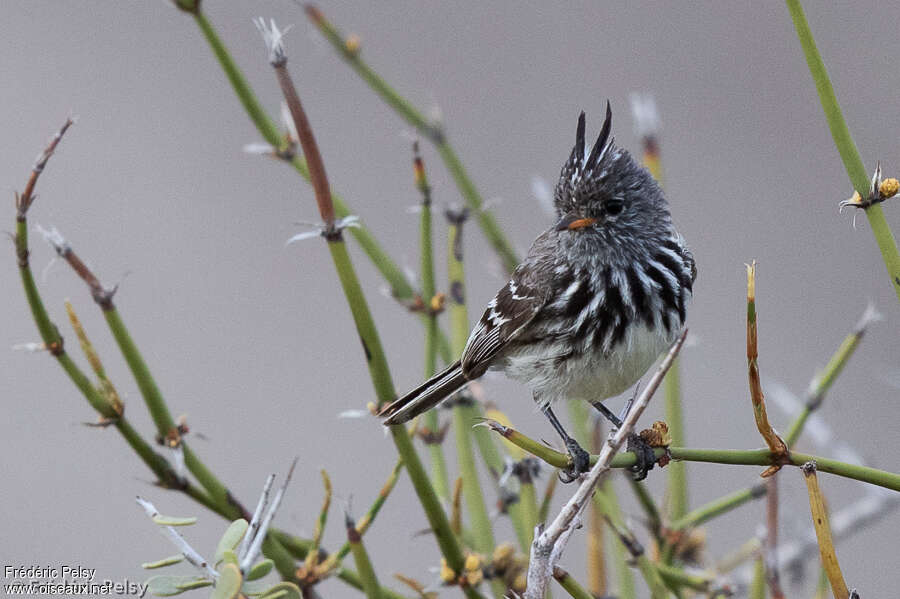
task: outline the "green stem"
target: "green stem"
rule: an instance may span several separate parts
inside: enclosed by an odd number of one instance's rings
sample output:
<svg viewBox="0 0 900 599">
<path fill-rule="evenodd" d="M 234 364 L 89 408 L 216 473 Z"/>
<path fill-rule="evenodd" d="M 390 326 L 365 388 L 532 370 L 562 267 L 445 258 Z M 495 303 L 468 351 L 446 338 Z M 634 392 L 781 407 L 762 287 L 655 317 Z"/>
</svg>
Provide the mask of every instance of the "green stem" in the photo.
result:
<svg viewBox="0 0 900 599">
<path fill-rule="evenodd" d="M 103 311 L 104 317 L 132 373 L 157 429 L 157 433 L 164 438 L 175 428 L 175 424 L 162 395 L 151 374 L 147 365 L 130 335 L 115 307 Z"/>
<path fill-rule="evenodd" d="M 345 244 L 341 241 L 328 242 L 333 261 L 356 326 L 376 395 L 378 407 L 392 401 L 396 396 L 386 357 L 364 295 L 354 270 Z"/>
<path fill-rule="evenodd" d="M 762 483 L 749 488 L 743 489 L 710 502 L 688 513 L 671 523 L 670 528 L 676 530 L 699 526 L 720 515 L 728 512 L 752 500 L 765 496 L 767 488 Z"/>
<path fill-rule="evenodd" d="M 592 591 L 597 592 L 597 587 L 605 587 L 605 577 L 606 565 L 603 561 L 605 557 L 602 550 L 606 539 L 603 533 L 603 518 L 597 503 L 592 503 L 590 507 L 591 526 L 586 539 L 588 560 L 588 580 Z M 589 425 L 591 421 L 588 404 L 580 401 L 569 401 L 568 405 L 573 435 L 578 443 L 589 451 L 599 451 L 597 436 L 601 432 L 595 428 L 592 432 Z M 613 493 L 612 486 L 604 484 L 598 492 L 603 493 Z M 617 497 L 610 501 L 616 501 L 617 506 Z M 623 561 L 625 556 L 619 556 Z"/>
<path fill-rule="evenodd" d="M 612 492 L 599 492 L 594 495 L 594 501 L 619 539 L 618 546 L 638 549 L 636 546 L 637 542 L 633 534 L 627 527 L 617 501 Z M 639 551 L 629 551 L 650 590 L 650 599 L 665 599 L 669 596 L 665 585 L 655 565 L 651 563 L 641 547 Z M 620 587 L 620 595 L 625 598 L 626 595 Z"/>
<path fill-rule="evenodd" d="M 384 101 L 421 134 L 433 142 L 464 199 L 475 214 L 485 236 L 503 262 L 506 269 L 511 272 L 519 262 L 518 257 L 491 213 L 483 210 L 483 202 L 481 197 L 442 130 L 429 121 L 407 100 L 398 93 L 366 63 L 360 57 L 359 53 L 348 48 L 342 34 L 322 14 L 317 8 L 307 6 L 307 13 L 312 21 L 351 67 L 369 86 Z"/>
<path fill-rule="evenodd" d="M 684 446 L 685 442 L 679 366 L 680 361 L 676 360 L 667 373 L 664 381 L 666 422 L 668 426 L 673 446 Z M 686 474 L 686 465 L 682 462 L 674 462 L 667 467 L 668 473 L 669 519 L 679 519 L 687 512 L 689 504 Z"/>
<path fill-rule="evenodd" d="M 490 556 L 494 550 L 495 544 L 491 520 L 487 510 L 476 466 L 471 434 L 472 426 L 480 418 L 480 411 L 473 405 L 456 404 L 453 408 L 453 425 L 457 446 L 457 459 L 463 483 L 463 495 L 469 518 L 469 524 L 472 534 L 472 548 L 477 552 Z M 494 597 L 502 598 L 507 590 L 501 579 L 495 578 L 490 581 Z"/>
<path fill-rule="evenodd" d="M 866 327 L 871 319 L 868 310 L 851 333 L 847 335 L 826 366 L 812 381 L 806 395 L 806 402 L 801 412 L 794 421 L 785 437 L 788 447 L 793 447 L 800 435 L 810 414 L 818 408 L 834 381 L 841 372 L 858 346 L 864 335 Z"/>
<path fill-rule="evenodd" d="M 864 199 L 868 196 L 870 183 L 866 170 L 843 116 L 826 68 L 817 47 L 802 7 L 799 0 L 787 0 L 787 5 L 812 76 L 833 138 L 853 187 Z M 865 210 L 872 231 L 880 250 L 898 300 L 900 300 L 900 253 L 893 235 L 884 216 L 881 206 L 876 204 L 869 207 Z"/>
<path fill-rule="evenodd" d="M 365 591 L 360 574 L 346 567 L 342 567 L 337 572 L 336 577 L 361 591 Z M 408 599 L 407 597 L 386 587 L 379 587 L 380 598 L 384 599 Z"/>
<path fill-rule="evenodd" d="M 294 559 L 303 561 L 307 556 L 312 544 L 309 540 L 299 538 L 279 530 L 272 530 L 270 534 Z M 349 585 L 361 591 L 363 590 L 362 580 L 357 572 L 349 568 L 341 566 L 334 575 Z M 380 587 L 381 596 L 385 599 L 408 599 L 402 595 L 385 587 Z M 348 545 L 348 554 L 349 552 L 349 542 Z"/>
<path fill-rule="evenodd" d="M 453 426 L 456 438 L 459 469 L 463 480 L 463 494 L 469 517 L 469 524 L 474 534 L 475 550 L 489 556 L 494 548 L 495 542 L 492 530 L 492 524 L 484 500 L 476 466 L 470 430 L 479 417 L 478 411 L 473 406 L 457 404 L 453 409 Z"/>
<path fill-rule="evenodd" d="M 820 566 L 819 568 L 819 572 L 814 599 L 826 599 L 829 593 L 830 587 L 826 570 Z"/>
<path fill-rule="evenodd" d="M 873 316 L 868 309 L 851 332 L 847 335 L 822 371 L 814 377 L 806 394 L 805 404 L 801 412 L 791 424 L 784 438 L 789 448 L 793 447 L 800 435 L 810 415 L 818 408 L 834 381 L 841 372 L 860 343 Z M 749 501 L 765 495 L 765 485 L 757 485 L 714 500 L 674 521 L 671 526 L 675 530 L 699 525 L 740 506 Z"/>
<path fill-rule="evenodd" d="M 819 472 L 825 472 L 895 490 L 900 491 L 900 474 L 842 462 L 833 459 L 801 453 L 791 452 L 784 465 L 802 466 L 806 461 L 816 461 Z M 778 456 L 773 456 L 769 449 L 741 450 L 731 450 L 669 447 L 668 451 L 672 459 L 694 462 L 702 462 L 737 465 L 769 466 L 778 464 Z M 571 468 L 570 456 L 551 449 L 508 427 L 497 428 L 497 423 L 491 425 L 508 440 L 540 459 L 557 468 Z M 620 452 L 612 459 L 611 468 L 622 468 L 634 465 L 636 461 L 633 452 Z M 663 449 L 655 449 L 657 458 L 665 454 Z M 591 464 L 595 463 L 598 456 L 591 455 Z"/>
<path fill-rule="evenodd" d="M 493 213 L 488 210 L 484 209 L 481 197 L 459 159 L 455 151 L 442 135 L 441 141 L 436 143 L 437 150 L 457 186 L 476 218 L 483 233 L 501 260 L 506 270 L 511 273 L 518 264 L 519 258 L 494 217 Z"/>
<path fill-rule="evenodd" d="M 550 479 L 545 486 L 544 493 L 538 511 L 538 522 L 547 522 L 553 498 L 557 485 L 559 479 L 555 477 L 550 477 Z"/>
<path fill-rule="evenodd" d="M 365 516 L 357 521 L 356 525 L 360 535 L 364 535 L 368 528 L 374 520 L 393 489 L 403 465 L 403 460 L 398 460 L 397 464 L 393 468 L 387 481 L 382 488 L 378 496 L 370 507 Z M 347 541 L 336 554 L 336 560 L 339 561 L 345 557 L 350 551 L 349 541 Z"/>
<path fill-rule="evenodd" d="M 451 349 L 454 355 L 461 355 L 466 344 L 469 334 L 469 322 L 466 299 L 466 290 L 463 247 L 463 226 L 468 212 L 464 210 L 458 212 L 447 210 L 448 229 L 447 260 L 449 287 L 448 299 L 450 322 Z"/>
<path fill-rule="evenodd" d="M 265 140 L 274 147 L 279 147 L 282 142 L 281 133 L 262 107 L 245 78 L 205 14 L 199 11 L 194 14 L 198 26 L 206 39 L 249 117 Z M 366 227 L 350 228 L 351 234 L 390 286 L 394 297 L 401 301 L 413 299 L 415 292 L 398 266 L 384 251 L 378 242 Z M 348 216 L 352 212 L 343 199 L 337 194 L 332 194 L 335 213 L 339 219 Z M 293 167 L 305 180 L 310 181 L 310 176 L 305 160 L 299 156 L 289 160 Z M 443 334 L 439 334 L 438 347 L 441 355 L 446 362 L 451 360 L 448 341 Z M 422 319 L 427 320 L 423 314 Z"/>
<path fill-rule="evenodd" d="M 256 98 L 251 88 L 212 25 L 203 12 L 199 10 L 193 14 L 198 25 L 225 73 L 249 117 L 269 144 L 277 148 L 281 143 L 281 135 L 278 128 L 268 116 Z"/>
<path fill-rule="evenodd" d="M 574 599 L 596 599 L 585 589 L 566 571 L 556 566 L 553 574 L 554 578 L 567 593 Z"/>
<path fill-rule="evenodd" d="M 179 489 L 202 505 L 228 519 L 232 520 L 243 515 L 237 505 L 232 502 L 223 487 L 196 458 L 187 446 L 183 445 L 186 465 L 206 489 L 206 493 L 188 481 L 181 480 L 166 459 L 157 453 L 139 434 L 124 417 L 117 414 L 65 351 L 62 337 L 48 315 L 34 280 L 29 261 L 27 222 L 23 211 L 17 218 L 15 244 L 21 278 L 28 303 L 42 339 L 63 369 L 92 406 L 105 418 L 114 418 L 116 428 L 129 445 L 158 478 L 161 485 L 166 488 Z M 280 544 L 267 538 L 264 544 L 264 553 L 274 561 L 279 572 L 293 573 L 293 561 L 285 558 L 286 554 Z M 161 423 L 171 422 L 171 417 L 160 395 L 154 419 Z M 142 359 L 135 349 L 136 357 L 143 364 Z M 113 310 L 103 310 L 107 317 Z M 156 386 L 150 377 L 150 386 Z M 123 325 L 122 330 L 127 335 Z"/>
<path fill-rule="evenodd" d="M 420 226 L 420 265 L 422 280 L 422 299 L 426 316 L 425 333 L 425 345 L 424 376 L 426 381 L 435 374 L 437 369 L 437 338 L 438 330 L 437 313 L 432 304 L 436 291 L 433 257 L 431 191 L 420 154 L 417 142 L 414 146 L 414 169 L 416 186 L 422 195 Z M 431 475 L 433 484 L 439 496 L 448 502 L 450 498 L 449 476 L 442 442 L 433 442 L 428 445 L 431 461 Z M 439 435 L 440 423 L 437 409 L 432 409 L 425 416 L 426 426 L 435 435 Z"/>
<path fill-rule="evenodd" d="M 634 480 L 630 475 L 627 479 L 647 518 L 647 526 L 654 538 L 661 547 L 663 543 L 662 530 L 663 525 L 661 515 L 655 502 L 643 482 Z M 666 467 L 671 467 L 672 463 Z"/>
<path fill-rule="evenodd" d="M 670 588 L 677 589 L 686 588 L 701 592 L 710 591 L 711 579 L 705 576 L 688 573 L 681 569 L 667 564 L 654 564 L 661 578 Z"/>
<path fill-rule="evenodd" d="M 613 567 L 616 573 L 616 580 L 618 587 L 618 596 L 622 599 L 636 599 L 637 595 L 634 576 L 625 547 L 622 543 L 615 540 L 612 544 L 612 555 Z M 607 477 L 596 494 L 593 504 L 601 514 L 616 514 L 621 515 L 621 509 L 611 480 Z"/>
<path fill-rule="evenodd" d="M 363 543 L 362 537 L 358 531 L 352 526 L 352 523 L 348 523 L 348 541 L 350 545 L 350 550 L 353 556 L 357 569 L 359 578 L 364 592 L 368 599 L 381 599 L 380 586 L 374 569 L 371 561 Z"/>
<path fill-rule="evenodd" d="M 864 466 L 850 464 L 828 458 L 795 452 L 791 452 L 788 464 L 799 467 L 810 460 L 816 462 L 819 471 L 872 484 L 900 492 L 900 474 L 893 473 Z M 775 461 L 768 449 L 746 450 L 730 450 L 669 448 L 673 458 L 695 462 L 704 462 L 724 464 L 765 466 L 773 465 Z"/>
<path fill-rule="evenodd" d="M 521 513 L 522 527 L 524 536 L 520 541 L 524 552 L 529 553 L 533 541 L 534 529 L 538 522 L 538 516 L 539 510 L 534 482 L 530 477 L 523 477 L 520 487 L 519 502 Z"/>
<path fill-rule="evenodd" d="M 296 564 L 291 554 L 275 537 L 270 530 L 264 541 L 262 547 L 263 556 L 273 560 L 275 568 L 283 580 L 290 581 L 296 581 Z"/>
<path fill-rule="evenodd" d="M 526 511 L 523 507 L 521 489 L 517 502 L 509 507 L 509 513 L 515 536 L 521 550 L 527 554 L 530 552 L 530 540 L 533 535 L 533 528 L 530 532 L 526 523 Z"/>
<path fill-rule="evenodd" d="M 463 226 L 467 216 L 467 210 L 447 210 L 448 228 L 448 242 L 447 249 L 449 290 L 447 300 L 450 322 L 451 348 L 453 355 L 461 355 L 469 336 L 469 323 L 466 300 L 466 292 L 463 247 Z M 466 426 L 467 434 L 474 439 L 482 459 L 491 475 L 491 480 L 496 483 L 504 468 L 504 462 L 491 432 L 484 427 Z M 526 538 L 525 529 L 521 520 L 521 510 L 519 504 L 513 504 L 508 510 L 520 542 Z M 484 416 L 481 404 L 475 403 L 464 407 L 459 405 L 459 410 L 463 412 L 463 416 L 470 424 L 479 420 Z"/>
<path fill-rule="evenodd" d="M 348 253 L 340 227 L 334 226 L 333 205 L 328 182 L 315 139 L 296 90 L 283 62 L 271 61 L 295 123 L 300 143 L 315 169 L 309 169 L 319 211 L 326 224 L 325 236 L 332 259 L 360 339 L 379 406 L 395 399 L 394 386 L 380 339 L 366 300 Z M 463 554 L 446 518 L 433 487 L 428 480 L 406 428 L 399 424 L 390 428 L 393 438 L 431 525 L 432 530 L 448 565 L 455 571 L 462 573 L 464 566 Z M 476 590 L 467 586 L 463 589 L 468 597 L 480 597 Z"/>
<path fill-rule="evenodd" d="M 480 408 L 477 404 L 459 401 L 453 407 L 453 425 L 457 447 L 457 457 L 462 478 L 464 498 L 469 516 L 469 524 L 475 535 L 475 550 L 489 556 L 495 545 L 490 517 L 488 513 L 478 475 L 473 446 L 473 437 L 477 429 L 472 427 L 483 417 Z M 453 353 L 458 356 L 462 353 L 468 334 L 469 324 L 465 296 L 465 276 L 462 249 L 462 219 L 448 219 L 450 223 L 448 234 L 447 259 L 449 290 L 450 333 Z M 495 595 L 502 597 L 505 591 L 502 581 L 497 580 L 492 583 Z M 488 435 L 488 442 L 492 444 L 493 440 Z"/>
<path fill-rule="evenodd" d="M 27 221 L 23 218 L 17 221 L 17 230 L 15 240 L 19 262 L 19 268 L 24 291 L 34 320 L 38 328 L 42 340 L 47 348 L 55 348 L 51 353 L 88 402 L 102 417 L 114 420 L 117 429 L 129 445 L 142 460 L 156 475 L 162 485 L 171 488 L 180 488 L 205 505 L 209 499 L 191 485 L 180 481 L 167 460 L 156 452 L 139 434 L 124 417 L 119 417 L 65 350 L 63 344 L 63 339 L 56 326 L 51 320 L 38 290 L 28 260 L 28 244 Z"/>
<path fill-rule="evenodd" d="M 341 239 L 328 242 L 332 257 L 363 346 L 379 405 L 393 400 L 395 396 L 394 387 L 377 331 L 345 245 Z M 442 553 L 450 567 L 456 572 L 463 572 L 464 557 L 433 487 L 415 450 L 406 428 L 402 425 L 391 426 L 391 434 L 425 512 Z M 473 589 L 465 588 L 466 596 L 475 597 L 481 596 Z"/>
<path fill-rule="evenodd" d="M 754 560 L 753 576 L 748 594 L 748 599 L 766 599 L 766 590 L 767 588 L 765 572 L 765 566 L 763 557 L 761 555 Z"/>
<path fill-rule="evenodd" d="M 107 413 L 110 407 L 87 377 L 75 364 L 64 350 L 61 337 L 55 325 L 51 321 L 35 284 L 28 261 L 27 222 L 22 218 L 17 221 L 16 245 L 23 285 L 29 305 L 43 341 L 49 347 L 59 347 L 55 356 L 66 373 L 92 406 L 103 416 L 116 418 L 114 425 L 132 449 L 155 475 L 165 488 L 179 489 L 202 505 L 228 519 L 234 519 L 242 515 L 236 505 L 229 501 L 222 501 L 224 488 L 204 467 L 185 444 L 183 446 L 186 465 L 208 491 L 205 492 L 188 481 L 180 480 L 167 460 L 156 452 L 131 425 L 126 418 Z M 285 559 L 285 553 L 279 543 L 267 539 L 264 548 L 265 554 L 274 560 L 280 572 L 293 572 L 293 562 Z"/>
<path fill-rule="evenodd" d="M 451 528 L 438 498 L 420 461 L 405 427 L 401 425 L 393 425 L 390 429 L 399 453 L 403 459 L 413 485 L 428 519 L 441 551 L 449 566 L 454 572 L 463 573 L 464 556 L 457 540 Z M 475 589 L 467 587 L 464 589 L 468 597 L 481 597 Z"/>
<path fill-rule="evenodd" d="M 155 423 L 160 437 L 164 438 L 175 429 L 175 425 L 161 392 L 116 308 L 111 305 L 103 313 L 112 334 L 133 375 L 147 407 Z M 235 518 L 241 517 L 242 512 L 234 503 L 226 487 L 221 482 L 194 453 L 186 442 L 182 441 L 181 446 L 183 450 L 186 466 L 208 492 L 211 498 L 220 508 L 226 517 Z"/>
</svg>

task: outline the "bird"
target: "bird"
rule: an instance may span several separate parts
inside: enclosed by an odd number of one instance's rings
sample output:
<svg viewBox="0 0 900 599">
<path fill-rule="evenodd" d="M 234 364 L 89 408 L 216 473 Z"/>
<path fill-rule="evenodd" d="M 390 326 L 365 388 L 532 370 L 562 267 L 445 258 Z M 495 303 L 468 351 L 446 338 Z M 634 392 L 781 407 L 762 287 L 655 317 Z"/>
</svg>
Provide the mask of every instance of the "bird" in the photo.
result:
<svg viewBox="0 0 900 599">
<path fill-rule="evenodd" d="M 573 470 L 565 473 L 564 483 L 574 479 L 589 468 L 588 455 L 563 428 L 551 407 L 563 400 L 586 400 L 619 427 L 622 422 L 601 402 L 619 395 L 633 385 L 677 338 L 684 326 L 697 272 L 692 253 L 672 222 L 667 200 L 653 176 L 625 150 L 617 146 L 611 134 L 612 110 L 607 100 L 605 120 L 590 154 L 585 158 L 585 113 L 578 116 L 575 144 L 561 171 L 553 199 L 558 221 L 536 238 L 524 259 L 515 268 L 508 282 L 498 291 L 471 332 L 460 359 L 380 410 L 386 426 L 403 423 L 432 408 L 490 370 L 497 370 L 530 388 L 534 400 L 562 439 L 573 461 Z M 635 471 L 635 478 L 642 478 L 653 464 L 652 454 L 643 443 L 643 462 Z"/>
</svg>

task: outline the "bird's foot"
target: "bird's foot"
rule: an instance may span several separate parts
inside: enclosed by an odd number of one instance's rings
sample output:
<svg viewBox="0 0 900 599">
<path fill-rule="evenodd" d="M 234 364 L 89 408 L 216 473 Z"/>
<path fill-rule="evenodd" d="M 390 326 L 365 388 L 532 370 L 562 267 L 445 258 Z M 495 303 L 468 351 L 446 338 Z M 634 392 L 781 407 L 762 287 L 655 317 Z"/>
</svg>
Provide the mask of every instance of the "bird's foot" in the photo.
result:
<svg viewBox="0 0 900 599">
<path fill-rule="evenodd" d="M 572 460 L 572 468 L 561 470 L 558 475 L 561 482 L 565 484 L 573 482 L 590 469 L 590 455 L 573 438 L 568 437 L 565 442 L 567 450 Z"/>
<path fill-rule="evenodd" d="M 634 480 L 639 481 L 644 480 L 649 472 L 654 466 L 656 462 L 656 458 L 654 448 L 650 445 L 636 433 L 632 433 L 628 438 L 627 443 L 627 451 L 635 453 L 637 462 L 629 468 Z"/>
</svg>

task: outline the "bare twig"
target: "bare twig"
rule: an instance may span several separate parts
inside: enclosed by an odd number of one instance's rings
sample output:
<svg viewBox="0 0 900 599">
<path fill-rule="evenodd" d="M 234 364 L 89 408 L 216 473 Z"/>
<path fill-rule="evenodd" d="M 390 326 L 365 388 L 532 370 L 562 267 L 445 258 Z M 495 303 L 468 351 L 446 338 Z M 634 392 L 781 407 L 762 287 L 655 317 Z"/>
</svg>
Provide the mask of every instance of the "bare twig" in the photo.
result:
<svg viewBox="0 0 900 599">
<path fill-rule="evenodd" d="M 246 553 L 241 561 L 240 566 L 242 572 L 246 573 L 256 560 L 260 553 L 270 525 L 279 507 L 285 491 L 291 480 L 292 475 L 298 460 L 295 457 L 281 487 L 276 492 L 268 509 L 262 519 L 258 529 L 248 548 Z"/>
<path fill-rule="evenodd" d="M 644 390 L 637 399 L 623 422 L 622 427 L 606 442 L 595 464 L 585 478 L 574 495 L 562 509 L 552 523 L 543 530 L 538 527 L 532 546 L 525 599 L 542 599 L 553 572 L 553 568 L 564 550 L 567 542 L 597 486 L 610 470 L 610 463 L 613 457 L 633 431 L 637 422 L 682 346 L 687 332 L 686 329 L 675 342 Z"/>
<path fill-rule="evenodd" d="M 293 119 L 298 139 L 308 166 L 310 177 L 319 211 L 325 225 L 325 237 L 340 233 L 334 228 L 335 214 L 329 184 L 324 165 L 314 134 L 293 82 L 286 68 L 287 60 L 283 45 L 283 36 L 285 32 L 280 31 L 273 20 L 267 25 L 264 19 L 260 18 L 254 21 L 262 36 L 269 52 L 269 61 L 274 70 L 288 109 Z"/>
<path fill-rule="evenodd" d="M 252 539 L 255 537 L 260 525 L 260 520 L 263 511 L 268 503 L 271 488 L 276 476 L 273 472 L 267 478 L 258 502 L 253 514 L 247 530 L 241 541 L 237 554 L 239 561 L 245 557 L 249 548 Z"/>
<path fill-rule="evenodd" d="M 807 462 L 802 468 L 809 496 L 811 514 L 818 541 L 819 550 L 821 555 L 822 565 L 826 572 L 835 599 L 848 599 L 850 594 L 841 572 L 835 551 L 828 518 L 823 496 L 819 487 L 817 479 L 815 462 Z"/>
<path fill-rule="evenodd" d="M 17 220 L 23 220 L 32 203 L 36 198 L 34 191 L 37 181 L 44 169 L 49 159 L 53 154 L 66 131 L 74 122 L 73 118 L 69 117 L 52 139 L 48 145 L 38 156 L 35 161 L 24 191 L 20 194 L 16 194 L 16 198 Z"/>
<path fill-rule="evenodd" d="M 58 230 L 54 227 L 47 231 L 37 225 L 37 230 L 54 249 L 59 256 L 65 260 L 88 287 L 94 300 L 102 310 L 107 311 L 113 309 L 113 297 L 118 287 L 113 287 L 108 289 L 103 286 L 96 275 L 91 270 L 72 249 L 70 245 Z"/>
<path fill-rule="evenodd" d="M 748 374 L 751 398 L 757 427 L 777 462 L 765 470 L 761 476 L 766 477 L 773 475 L 782 467 L 778 461 L 787 461 L 789 453 L 786 443 L 781 439 L 768 421 L 764 396 L 761 387 L 758 363 L 757 324 L 755 301 L 755 276 L 756 264 L 755 260 L 747 266 L 747 346 Z"/>
<path fill-rule="evenodd" d="M 214 580 L 218 577 L 218 573 L 210 565 L 207 560 L 200 555 L 173 526 L 162 525 L 160 527 L 163 532 L 178 549 L 189 563 L 205 573 L 210 578 Z M 137 495 L 136 501 L 144 510 L 147 515 L 152 519 L 158 518 L 160 514 L 153 504 Z"/>
</svg>

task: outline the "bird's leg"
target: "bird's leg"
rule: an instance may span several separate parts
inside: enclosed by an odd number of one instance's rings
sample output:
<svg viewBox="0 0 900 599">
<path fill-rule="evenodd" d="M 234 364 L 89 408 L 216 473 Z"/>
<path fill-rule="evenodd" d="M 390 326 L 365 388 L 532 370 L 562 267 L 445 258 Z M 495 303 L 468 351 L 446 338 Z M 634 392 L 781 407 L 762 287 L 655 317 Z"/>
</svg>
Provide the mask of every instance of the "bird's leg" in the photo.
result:
<svg viewBox="0 0 900 599">
<path fill-rule="evenodd" d="M 622 409 L 619 416 L 620 420 L 624 420 L 629 413 L 635 401 L 637 396 L 640 389 L 641 381 L 639 380 L 635 386 L 632 395 L 628 399 Z"/>
<path fill-rule="evenodd" d="M 611 422 L 616 429 L 621 428 L 622 424 L 622 419 L 618 417 L 601 402 L 603 401 L 591 401 L 591 405 L 601 413 L 605 418 Z"/>
<path fill-rule="evenodd" d="M 572 460 L 574 467 L 570 470 L 561 470 L 559 474 L 560 480 L 564 483 L 568 483 L 574 481 L 582 474 L 589 470 L 590 462 L 590 456 L 565 430 L 552 410 L 548 403 L 541 408 L 542 413 L 547 417 L 553 427 L 561 437 Z"/>
<path fill-rule="evenodd" d="M 628 438 L 626 450 L 635 454 L 637 462 L 629 468 L 634 480 L 640 481 L 645 479 L 649 471 L 654 467 L 656 460 L 654 449 L 636 433 L 631 433 Z M 620 416 L 616 416 L 600 401 L 591 402 L 592 406 L 599 411 L 618 429 L 622 427 L 622 420 L 626 418 L 634 402 L 640 386 L 639 382 L 633 394 L 626 402 Z"/>
<path fill-rule="evenodd" d="M 653 468 L 656 462 L 656 458 L 654 448 L 647 443 L 640 435 L 633 433 L 629 435 L 626 450 L 634 453 L 636 457 L 636 463 L 628 468 L 631 473 L 634 480 L 639 481 L 643 480 L 647 477 L 647 473 Z"/>
</svg>

